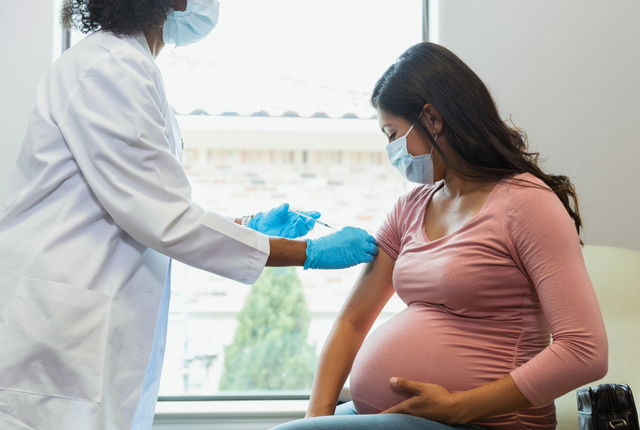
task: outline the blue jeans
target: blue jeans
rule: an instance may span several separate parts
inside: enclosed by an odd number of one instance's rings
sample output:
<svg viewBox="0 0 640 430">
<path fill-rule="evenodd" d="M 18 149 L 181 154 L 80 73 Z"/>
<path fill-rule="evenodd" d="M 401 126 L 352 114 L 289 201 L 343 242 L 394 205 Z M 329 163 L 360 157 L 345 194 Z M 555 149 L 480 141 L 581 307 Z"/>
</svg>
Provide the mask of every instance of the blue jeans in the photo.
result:
<svg viewBox="0 0 640 430">
<path fill-rule="evenodd" d="M 402 414 L 376 414 L 358 415 L 354 407 L 352 401 L 338 406 L 336 410 L 335 415 L 297 420 L 286 423 L 273 428 L 272 430 L 451 430 L 455 429 L 464 430 L 485 430 L 482 427 L 471 425 L 450 426 L 414 416 Z"/>
</svg>

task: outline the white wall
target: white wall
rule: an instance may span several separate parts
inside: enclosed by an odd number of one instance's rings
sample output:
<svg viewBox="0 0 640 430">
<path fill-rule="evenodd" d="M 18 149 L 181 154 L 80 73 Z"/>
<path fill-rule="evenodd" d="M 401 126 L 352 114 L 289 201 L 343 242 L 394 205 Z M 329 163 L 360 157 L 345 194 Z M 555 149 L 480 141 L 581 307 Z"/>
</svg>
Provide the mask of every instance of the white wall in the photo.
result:
<svg viewBox="0 0 640 430">
<path fill-rule="evenodd" d="M 640 162 L 640 139 L 637 131 L 640 115 L 640 27 L 636 24 L 640 12 L 640 2 L 633 0 L 600 1 L 596 0 L 439 0 L 439 43 L 452 50 L 473 68 L 490 88 L 506 117 L 510 114 L 515 124 L 527 130 L 532 148 L 547 159 L 545 166 L 553 172 L 571 175 L 581 200 L 581 208 L 585 229 L 585 242 L 591 245 L 608 245 L 640 250 L 640 180 L 637 176 Z M 559 430 L 577 429 L 577 412 L 575 392 L 571 392 L 556 401 Z M 606 382 L 632 382 L 628 380 L 613 380 L 605 377 Z M 610 374 L 620 375 L 621 369 L 611 369 Z M 610 315 L 605 315 L 606 321 L 611 322 Z"/>
<path fill-rule="evenodd" d="M 587 244 L 617 246 L 640 250 L 640 179 L 638 175 L 640 160 L 640 140 L 637 126 L 640 116 L 640 28 L 636 22 L 640 12 L 640 2 L 633 0 L 602 1 L 598 0 L 439 0 L 439 42 L 461 57 L 489 86 L 505 114 L 511 114 L 514 122 L 527 131 L 532 148 L 547 159 L 546 167 L 555 173 L 570 174 L 577 188 L 585 227 L 585 240 Z"/>
<path fill-rule="evenodd" d="M 0 130 L 2 134 L 0 149 L 0 214 L 4 212 L 4 204 L 9 185 L 11 174 L 35 101 L 35 93 L 38 80 L 50 63 L 52 58 L 53 4 L 52 0 L 22 0 L 18 1 L 4 2 L 0 16 L 0 87 Z"/>
</svg>

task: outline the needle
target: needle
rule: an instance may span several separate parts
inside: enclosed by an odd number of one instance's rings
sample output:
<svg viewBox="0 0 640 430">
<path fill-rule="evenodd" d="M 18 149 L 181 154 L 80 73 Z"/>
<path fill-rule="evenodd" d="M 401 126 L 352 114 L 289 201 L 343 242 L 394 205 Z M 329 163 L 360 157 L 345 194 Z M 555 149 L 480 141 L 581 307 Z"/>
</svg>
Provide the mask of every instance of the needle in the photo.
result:
<svg viewBox="0 0 640 430">
<path fill-rule="evenodd" d="M 301 212 L 295 210 L 291 210 L 291 212 L 298 214 L 307 218 L 314 219 L 316 223 L 317 223 L 326 227 L 337 231 L 337 229 L 328 224 L 313 218 L 310 216 Z"/>
</svg>

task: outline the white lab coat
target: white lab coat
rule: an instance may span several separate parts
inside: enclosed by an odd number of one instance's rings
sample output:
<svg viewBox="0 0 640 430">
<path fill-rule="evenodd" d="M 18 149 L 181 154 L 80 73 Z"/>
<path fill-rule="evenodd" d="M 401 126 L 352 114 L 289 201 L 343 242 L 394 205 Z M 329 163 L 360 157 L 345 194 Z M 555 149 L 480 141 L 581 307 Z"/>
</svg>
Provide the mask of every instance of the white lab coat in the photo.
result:
<svg viewBox="0 0 640 430">
<path fill-rule="evenodd" d="M 0 220 L 0 429 L 26 429 L 49 430 L 130 430 L 150 357 L 159 308 L 170 258 L 248 284 L 255 282 L 264 268 L 270 250 L 267 237 L 205 210 L 191 201 L 190 186 L 180 162 L 182 153 L 180 131 L 165 96 L 161 75 L 147 47 L 133 37 L 120 37 L 97 31 L 70 49 L 44 75 L 37 91 L 37 102 L 15 169 L 5 214 Z"/>
</svg>

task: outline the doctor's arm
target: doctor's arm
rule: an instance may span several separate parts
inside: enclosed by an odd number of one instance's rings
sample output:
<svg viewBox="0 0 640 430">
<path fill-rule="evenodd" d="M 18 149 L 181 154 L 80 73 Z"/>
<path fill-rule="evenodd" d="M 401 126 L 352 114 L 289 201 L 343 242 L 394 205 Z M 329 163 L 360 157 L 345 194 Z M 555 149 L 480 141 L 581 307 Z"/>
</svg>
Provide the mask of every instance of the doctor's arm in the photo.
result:
<svg viewBox="0 0 640 430">
<path fill-rule="evenodd" d="M 266 265 L 303 265 L 307 268 L 332 268 L 347 267 L 372 260 L 377 250 L 374 239 L 363 230 L 350 227 L 318 239 L 294 242 L 284 239 L 271 238 L 239 226 L 220 215 L 206 210 L 192 201 L 190 183 L 177 156 L 172 153 L 172 144 L 165 135 L 168 104 L 158 92 L 160 78 L 152 62 L 132 61 L 128 52 L 122 52 L 122 58 L 109 54 L 84 73 L 68 96 L 63 114 L 55 119 L 75 161 L 99 202 L 119 227 L 141 244 L 192 266 L 247 284 L 255 282 Z"/>
<path fill-rule="evenodd" d="M 307 417 L 330 415 L 334 413 L 340 392 L 349 374 L 357 353 L 376 319 L 394 292 L 392 281 L 392 273 L 395 262 L 385 252 L 380 249 L 374 261 L 363 268 L 352 290 L 342 307 L 322 350 L 314 379 Z"/>
<path fill-rule="evenodd" d="M 131 53 L 123 48 L 122 52 L 104 56 L 81 75 L 72 91 L 68 92 L 65 109 L 55 120 L 81 172 L 99 203 L 121 229 L 142 245 L 195 267 L 244 283 L 254 283 L 263 269 L 269 253 L 269 243 L 267 237 L 247 231 L 218 214 L 206 210 L 192 201 L 190 183 L 178 158 L 171 150 L 178 142 L 171 142 L 165 133 L 171 126 L 167 121 L 169 105 L 158 91 L 161 86 L 159 74 L 151 61 L 134 60 Z"/>
</svg>

